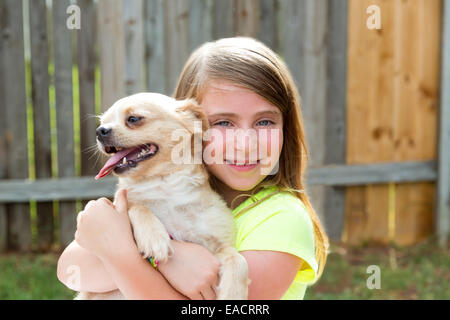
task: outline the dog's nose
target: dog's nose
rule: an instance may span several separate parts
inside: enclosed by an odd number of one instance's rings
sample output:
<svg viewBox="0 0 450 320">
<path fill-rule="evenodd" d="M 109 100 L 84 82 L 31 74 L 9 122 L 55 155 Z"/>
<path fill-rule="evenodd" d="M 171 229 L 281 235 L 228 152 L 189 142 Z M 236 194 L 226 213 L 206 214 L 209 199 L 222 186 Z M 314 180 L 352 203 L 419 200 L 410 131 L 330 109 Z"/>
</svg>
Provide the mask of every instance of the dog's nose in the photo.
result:
<svg viewBox="0 0 450 320">
<path fill-rule="evenodd" d="M 97 137 L 100 138 L 104 138 L 109 136 L 112 130 L 111 128 L 99 127 L 96 130 Z"/>
</svg>

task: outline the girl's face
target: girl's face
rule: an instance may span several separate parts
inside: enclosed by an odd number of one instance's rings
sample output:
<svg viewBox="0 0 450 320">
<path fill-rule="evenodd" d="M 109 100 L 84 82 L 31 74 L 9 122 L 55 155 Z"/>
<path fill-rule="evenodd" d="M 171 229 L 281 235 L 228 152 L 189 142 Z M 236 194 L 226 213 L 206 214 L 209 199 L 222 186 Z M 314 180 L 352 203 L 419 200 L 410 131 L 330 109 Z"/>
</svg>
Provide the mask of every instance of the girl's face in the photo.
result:
<svg viewBox="0 0 450 320">
<path fill-rule="evenodd" d="M 233 190 L 246 191 L 251 190 L 270 173 L 275 174 L 278 167 L 278 163 L 283 144 L 283 121 L 281 111 L 276 107 L 255 93 L 245 88 L 239 87 L 228 82 L 220 82 L 216 81 L 209 84 L 204 93 L 203 99 L 201 104 L 209 120 L 211 137 L 204 145 L 204 160 L 208 170 L 217 178 Z M 209 161 L 205 160 L 206 154 L 210 154 Z"/>
</svg>

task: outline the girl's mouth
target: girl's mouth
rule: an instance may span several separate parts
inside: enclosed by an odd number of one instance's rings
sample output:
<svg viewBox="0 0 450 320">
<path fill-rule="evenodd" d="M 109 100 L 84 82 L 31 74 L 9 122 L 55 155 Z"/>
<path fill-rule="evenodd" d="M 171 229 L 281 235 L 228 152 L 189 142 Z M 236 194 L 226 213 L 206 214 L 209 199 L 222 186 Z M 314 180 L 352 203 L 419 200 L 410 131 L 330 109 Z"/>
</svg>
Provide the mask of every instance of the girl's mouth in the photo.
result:
<svg viewBox="0 0 450 320">
<path fill-rule="evenodd" d="M 225 159 L 225 163 L 230 167 L 235 170 L 240 172 L 245 171 L 249 171 L 253 169 L 260 164 L 260 160 L 254 161 L 253 162 L 245 161 L 240 162 L 230 161 Z"/>
</svg>

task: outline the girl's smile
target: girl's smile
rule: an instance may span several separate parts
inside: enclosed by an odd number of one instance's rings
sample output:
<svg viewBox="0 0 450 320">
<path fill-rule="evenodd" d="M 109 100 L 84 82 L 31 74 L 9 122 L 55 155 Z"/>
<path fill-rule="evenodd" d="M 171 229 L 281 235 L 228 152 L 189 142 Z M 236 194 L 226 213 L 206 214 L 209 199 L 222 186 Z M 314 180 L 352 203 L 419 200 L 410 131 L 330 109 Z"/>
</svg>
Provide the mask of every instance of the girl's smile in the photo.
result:
<svg viewBox="0 0 450 320">
<path fill-rule="evenodd" d="M 233 169 L 241 172 L 244 171 L 249 171 L 255 169 L 259 164 L 259 160 L 256 160 L 258 161 L 252 163 L 248 162 L 237 162 L 226 160 L 225 159 L 226 164 Z M 243 163 L 244 164 L 239 164 L 239 163 Z"/>
</svg>

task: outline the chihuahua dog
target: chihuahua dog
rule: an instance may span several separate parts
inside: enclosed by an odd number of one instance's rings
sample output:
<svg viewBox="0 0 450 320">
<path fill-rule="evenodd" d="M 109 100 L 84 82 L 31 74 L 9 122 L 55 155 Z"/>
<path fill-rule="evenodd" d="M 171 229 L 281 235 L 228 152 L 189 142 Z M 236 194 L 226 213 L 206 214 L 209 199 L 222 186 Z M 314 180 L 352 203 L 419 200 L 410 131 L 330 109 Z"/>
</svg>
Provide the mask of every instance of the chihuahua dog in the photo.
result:
<svg viewBox="0 0 450 320">
<path fill-rule="evenodd" d="M 221 262 L 219 285 L 215 288 L 218 300 L 247 299 L 248 291 L 248 269 L 246 261 L 235 249 L 235 230 L 233 216 L 223 199 L 210 187 L 207 171 L 201 160 L 196 162 L 174 161 L 180 142 L 172 138 L 174 132 L 184 132 L 190 140 L 188 150 L 193 156 L 194 150 L 193 146 L 195 122 L 200 123 L 203 132 L 210 126 L 202 109 L 193 99 L 177 100 L 161 94 L 153 93 L 139 93 L 119 100 L 101 116 L 101 125 L 96 129 L 98 149 L 110 157 L 96 177 L 98 180 L 112 172 L 118 176 L 118 187 L 127 189 L 128 211 L 137 247 L 145 259 L 151 257 L 162 262 L 169 259 L 173 251 L 171 239 L 201 244 L 212 252 Z M 123 295 L 118 290 L 106 293 L 80 292 L 76 299 L 124 299 Z"/>
</svg>

